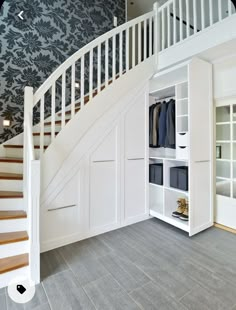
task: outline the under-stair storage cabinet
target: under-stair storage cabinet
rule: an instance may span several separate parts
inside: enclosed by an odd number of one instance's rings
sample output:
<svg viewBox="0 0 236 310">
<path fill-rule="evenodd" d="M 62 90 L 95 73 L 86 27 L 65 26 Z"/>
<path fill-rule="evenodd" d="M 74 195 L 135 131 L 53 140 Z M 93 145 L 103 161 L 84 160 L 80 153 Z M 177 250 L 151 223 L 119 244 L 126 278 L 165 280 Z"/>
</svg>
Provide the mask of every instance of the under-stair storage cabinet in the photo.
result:
<svg viewBox="0 0 236 310">
<path fill-rule="evenodd" d="M 194 57 L 191 61 L 178 65 L 173 68 L 157 73 L 150 82 L 149 105 L 149 165 L 161 164 L 162 169 L 155 169 L 164 175 L 159 179 L 163 179 L 163 185 L 152 183 L 153 176 L 149 177 L 149 199 L 150 215 L 154 216 L 187 232 L 191 236 L 213 225 L 213 180 L 212 175 L 213 133 L 212 72 L 212 65 L 207 62 Z"/>
</svg>

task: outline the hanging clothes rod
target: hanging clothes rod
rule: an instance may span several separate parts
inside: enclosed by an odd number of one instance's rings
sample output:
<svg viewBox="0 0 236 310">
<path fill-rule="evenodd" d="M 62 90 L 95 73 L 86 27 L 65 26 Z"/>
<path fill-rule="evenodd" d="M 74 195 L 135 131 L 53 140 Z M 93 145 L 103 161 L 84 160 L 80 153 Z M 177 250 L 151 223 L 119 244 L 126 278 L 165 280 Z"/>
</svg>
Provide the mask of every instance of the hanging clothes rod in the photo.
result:
<svg viewBox="0 0 236 310">
<path fill-rule="evenodd" d="M 155 102 L 162 101 L 171 100 L 171 99 L 175 100 L 175 96 L 171 96 L 171 97 L 160 98 L 159 100 L 159 98 L 155 98 Z"/>
</svg>

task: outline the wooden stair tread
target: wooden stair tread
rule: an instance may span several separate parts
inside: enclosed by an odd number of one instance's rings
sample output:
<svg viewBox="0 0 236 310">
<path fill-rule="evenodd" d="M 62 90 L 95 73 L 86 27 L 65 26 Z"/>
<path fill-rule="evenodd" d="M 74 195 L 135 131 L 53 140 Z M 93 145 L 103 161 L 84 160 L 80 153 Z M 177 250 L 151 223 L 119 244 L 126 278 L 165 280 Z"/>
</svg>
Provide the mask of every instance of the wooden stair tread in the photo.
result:
<svg viewBox="0 0 236 310">
<path fill-rule="evenodd" d="M 0 211 L 0 220 L 4 220 L 17 219 L 27 218 L 27 215 L 25 211 L 18 210 L 20 211 Z"/>
<path fill-rule="evenodd" d="M 23 174 L 19 174 L 11 173 L 0 172 L 0 180 L 23 180 Z"/>
<path fill-rule="evenodd" d="M 61 120 L 57 120 L 56 122 L 55 120 L 55 125 L 61 125 L 62 121 Z M 45 122 L 44 125 L 46 126 L 51 125 L 51 121 L 47 122 Z M 68 119 L 64 121 L 66 122 L 64 123 L 67 123 L 71 120 Z"/>
<path fill-rule="evenodd" d="M 12 243 L 26 241 L 29 239 L 27 231 L 19 231 L 19 232 L 1 233 L 0 234 L 0 245 L 2 245 Z"/>
<path fill-rule="evenodd" d="M 0 157 L 0 162 L 13 163 L 23 163 L 23 158 L 18 158 L 4 157 Z"/>
<path fill-rule="evenodd" d="M 65 112 L 65 115 L 71 115 L 71 110 L 69 110 Z M 75 113 L 77 113 L 80 109 L 80 107 L 76 107 L 78 108 L 75 108 Z M 62 115 L 61 111 L 58 115 L 58 116 L 62 116 Z"/>
<path fill-rule="evenodd" d="M 51 132 L 44 132 L 44 136 L 51 136 Z M 32 136 L 40 136 L 40 132 L 36 132 L 32 134 L 34 135 Z M 56 135 L 60 132 L 55 132 L 55 136 Z"/>
<path fill-rule="evenodd" d="M 29 265 L 29 259 L 28 254 L 22 254 L 16 256 L 4 258 L 0 259 L 0 274 L 1 274 L 15 270 L 21 268 L 25 267 Z"/>
<path fill-rule="evenodd" d="M 0 191 L 0 198 L 23 198 L 23 194 L 22 192 L 12 191 Z"/>
<path fill-rule="evenodd" d="M 23 145 L 4 145 L 5 148 L 22 149 L 23 149 Z M 39 145 L 35 145 L 34 148 L 35 149 L 40 149 L 40 146 Z M 48 146 L 44 146 L 44 149 L 47 149 Z"/>
</svg>

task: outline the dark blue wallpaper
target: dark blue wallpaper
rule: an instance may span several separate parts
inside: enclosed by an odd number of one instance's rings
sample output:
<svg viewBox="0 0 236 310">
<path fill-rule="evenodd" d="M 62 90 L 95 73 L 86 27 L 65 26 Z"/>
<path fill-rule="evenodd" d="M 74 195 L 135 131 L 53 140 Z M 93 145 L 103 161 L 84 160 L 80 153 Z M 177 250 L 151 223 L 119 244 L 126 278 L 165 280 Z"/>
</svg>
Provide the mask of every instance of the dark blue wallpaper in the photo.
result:
<svg viewBox="0 0 236 310">
<path fill-rule="evenodd" d="M 95 38 L 108 31 L 113 28 L 113 16 L 118 16 L 118 24 L 122 24 L 125 20 L 125 0 L 28 0 L 24 1 L 20 0 L 6 0 L 3 5 L 0 14 L 0 115 L 0 143 L 4 142 L 22 131 L 23 121 L 23 90 L 26 85 L 31 86 L 36 90 L 57 67 L 76 51 Z M 10 128 L 2 128 L 2 122 L 3 118 L 10 115 L 14 118 Z M 24 20 L 22 20 L 17 16 L 22 9 Z"/>
</svg>

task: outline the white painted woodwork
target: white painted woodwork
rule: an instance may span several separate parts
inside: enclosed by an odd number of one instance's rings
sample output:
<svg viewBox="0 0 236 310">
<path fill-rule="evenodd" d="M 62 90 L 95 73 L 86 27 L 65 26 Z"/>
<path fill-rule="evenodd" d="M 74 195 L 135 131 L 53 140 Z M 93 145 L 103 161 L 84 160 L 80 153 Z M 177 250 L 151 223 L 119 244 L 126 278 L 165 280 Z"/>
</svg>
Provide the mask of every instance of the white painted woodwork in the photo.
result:
<svg viewBox="0 0 236 310">
<path fill-rule="evenodd" d="M 28 274 L 29 276 L 29 267 L 25 267 L 3 274 L 0 275 L 0 288 L 3 288 L 8 286 L 10 282 L 14 278 L 19 278 L 17 277 L 23 278 L 21 277 L 25 278 Z"/>
<path fill-rule="evenodd" d="M 153 81 L 150 85 L 151 93 L 150 106 L 154 101 L 155 97 L 157 101 L 166 97 L 174 97 L 176 101 L 176 150 L 160 148 L 149 148 L 150 163 L 163 163 L 163 170 L 164 184 L 161 186 L 150 184 L 149 197 L 150 214 L 189 233 L 189 237 L 213 225 L 213 154 L 212 137 L 213 133 L 212 128 L 213 121 L 212 116 L 213 107 L 212 88 L 212 65 L 209 63 L 198 58 L 194 58 L 188 62 L 179 65 L 155 75 Z M 189 187 L 188 191 L 184 191 L 170 187 L 170 168 L 177 166 L 189 166 Z M 189 202 L 189 222 L 184 222 L 177 218 L 172 217 L 172 212 L 178 208 L 176 202 L 179 197 L 187 198 Z M 201 120 L 201 126 L 199 126 L 199 120 Z"/>
<path fill-rule="evenodd" d="M 28 253 L 29 249 L 29 241 L 22 241 L 20 242 L 13 243 L 2 245 L 0 247 L 0 259 L 2 258 L 6 258 L 12 256 L 20 255 L 23 254 Z M 1 281 L 0 283 L 1 285 Z"/>
</svg>

